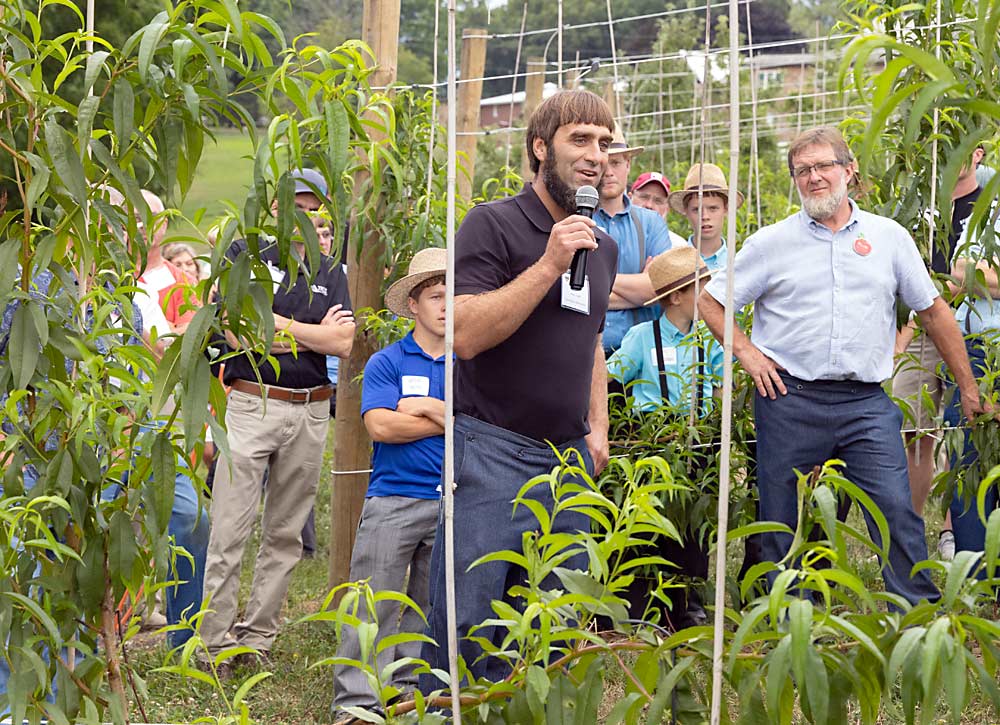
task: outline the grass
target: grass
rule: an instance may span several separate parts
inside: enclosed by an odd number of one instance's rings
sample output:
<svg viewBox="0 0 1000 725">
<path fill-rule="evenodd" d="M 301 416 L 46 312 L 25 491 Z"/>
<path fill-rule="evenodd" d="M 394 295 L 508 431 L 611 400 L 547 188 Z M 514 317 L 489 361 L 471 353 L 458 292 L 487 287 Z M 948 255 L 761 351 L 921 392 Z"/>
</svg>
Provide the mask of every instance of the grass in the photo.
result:
<svg viewBox="0 0 1000 725">
<path fill-rule="evenodd" d="M 199 237 L 211 227 L 215 219 L 225 211 L 227 201 L 241 206 L 252 181 L 252 147 L 249 135 L 234 129 L 221 128 L 213 130 L 215 141 L 207 140 L 194 182 L 181 206 L 184 219 L 176 221 L 167 236 L 192 236 Z"/>
</svg>

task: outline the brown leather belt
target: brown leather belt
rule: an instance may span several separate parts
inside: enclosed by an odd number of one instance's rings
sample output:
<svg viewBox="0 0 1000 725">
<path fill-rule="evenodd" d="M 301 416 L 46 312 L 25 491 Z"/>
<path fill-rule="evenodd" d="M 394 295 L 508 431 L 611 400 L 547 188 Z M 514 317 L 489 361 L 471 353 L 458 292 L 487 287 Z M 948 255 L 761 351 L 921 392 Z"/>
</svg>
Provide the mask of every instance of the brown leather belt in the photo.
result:
<svg viewBox="0 0 1000 725">
<path fill-rule="evenodd" d="M 309 389 L 292 389 L 266 385 L 262 389 L 259 384 L 241 379 L 235 379 L 231 385 L 231 389 L 256 396 L 279 400 L 296 404 L 303 404 L 328 400 L 336 393 L 332 385 L 324 385 Z"/>
</svg>

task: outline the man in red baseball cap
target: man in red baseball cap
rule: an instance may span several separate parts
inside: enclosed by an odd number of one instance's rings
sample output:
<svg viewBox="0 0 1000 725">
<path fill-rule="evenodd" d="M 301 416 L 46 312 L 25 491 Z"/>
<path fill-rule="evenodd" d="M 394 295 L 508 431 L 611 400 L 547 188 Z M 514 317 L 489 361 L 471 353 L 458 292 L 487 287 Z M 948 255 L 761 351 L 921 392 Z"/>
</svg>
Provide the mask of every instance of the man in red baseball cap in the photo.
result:
<svg viewBox="0 0 1000 725">
<path fill-rule="evenodd" d="M 671 188 L 670 180 L 662 173 L 653 171 L 640 174 L 632 185 L 631 200 L 635 206 L 654 211 L 666 220 L 670 210 L 668 199 Z M 687 240 L 670 230 L 670 238 L 674 247 L 685 245 Z"/>
</svg>

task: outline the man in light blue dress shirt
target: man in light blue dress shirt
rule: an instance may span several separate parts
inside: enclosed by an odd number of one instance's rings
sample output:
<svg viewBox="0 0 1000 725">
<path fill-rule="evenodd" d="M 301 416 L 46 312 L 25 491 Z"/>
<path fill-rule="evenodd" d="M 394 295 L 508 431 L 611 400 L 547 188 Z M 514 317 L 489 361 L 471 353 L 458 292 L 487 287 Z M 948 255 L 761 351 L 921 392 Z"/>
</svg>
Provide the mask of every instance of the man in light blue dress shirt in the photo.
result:
<svg viewBox="0 0 1000 725">
<path fill-rule="evenodd" d="M 856 164 L 839 130 L 827 127 L 804 132 L 789 146 L 788 163 L 802 202 L 803 210 L 750 236 L 735 258 L 734 303 L 738 308 L 755 303 L 752 339 L 736 328 L 733 352 L 756 385 L 755 413 L 758 441 L 758 479 L 761 520 L 781 522 L 794 529 L 798 520 L 795 469 L 805 472 L 833 457 L 845 461 L 845 474 L 871 497 L 887 519 L 890 538 L 883 574 L 887 589 L 910 603 L 941 596 L 925 569 L 911 575 L 912 567 L 927 556 L 923 521 L 913 510 L 900 430 L 902 413 L 880 386 L 892 374 L 896 296 L 914 310 L 960 386 L 962 408 L 970 419 L 984 410 L 952 309 L 939 296 L 910 235 L 895 221 L 860 210 L 848 195 L 848 185 L 856 182 Z M 726 275 L 723 269 L 712 279 L 699 300 L 704 320 L 718 339 L 722 340 Z M 793 536 L 783 533 L 765 533 L 762 543 L 764 560 L 780 562 L 788 552 Z M 870 534 L 877 545 L 884 546 L 873 520 L 865 513 Z"/>
<path fill-rule="evenodd" d="M 655 212 L 633 205 L 625 192 L 633 154 L 641 153 L 644 147 L 628 147 L 619 129 L 608 151 L 609 162 L 600 187 L 601 203 L 593 218 L 597 225 L 616 241 L 619 249 L 618 270 L 605 320 L 603 343 L 606 357 L 618 349 L 626 333 L 633 325 L 657 318 L 656 310 L 642 305 L 654 295 L 648 277 L 644 272 L 648 260 L 670 249 L 672 245 L 667 226 L 662 217 Z"/>
</svg>

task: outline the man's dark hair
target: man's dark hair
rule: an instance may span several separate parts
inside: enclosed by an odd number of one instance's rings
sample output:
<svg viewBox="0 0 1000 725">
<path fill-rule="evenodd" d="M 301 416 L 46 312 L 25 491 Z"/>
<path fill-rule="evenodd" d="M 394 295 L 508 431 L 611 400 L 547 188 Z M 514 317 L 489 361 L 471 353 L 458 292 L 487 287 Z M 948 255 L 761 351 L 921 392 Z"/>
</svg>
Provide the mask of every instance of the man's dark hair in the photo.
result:
<svg viewBox="0 0 1000 725">
<path fill-rule="evenodd" d="M 533 150 L 533 143 L 536 138 L 542 139 L 547 148 L 551 147 L 552 140 L 559 128 L 564 125 L 581 123 L 603 126 L 614 132 L 614 119 L 610 108 L 599 96 L 587 90 L 565 90 L 556 93 L 543 101 L 536 109 L 529 120 L 526 135 L 526 146 L 531 172 L 537 173 L 541 165 Z"/>
<path fill-rule="evenodd" d="M 409 297 L 418 302 L 421 294 L 426 288 L 439 284 L 445 284 L 446 280 L 446 276 L 442 274 L 424 280 L 415 286 L 410 290 Z"/>
</svg>

